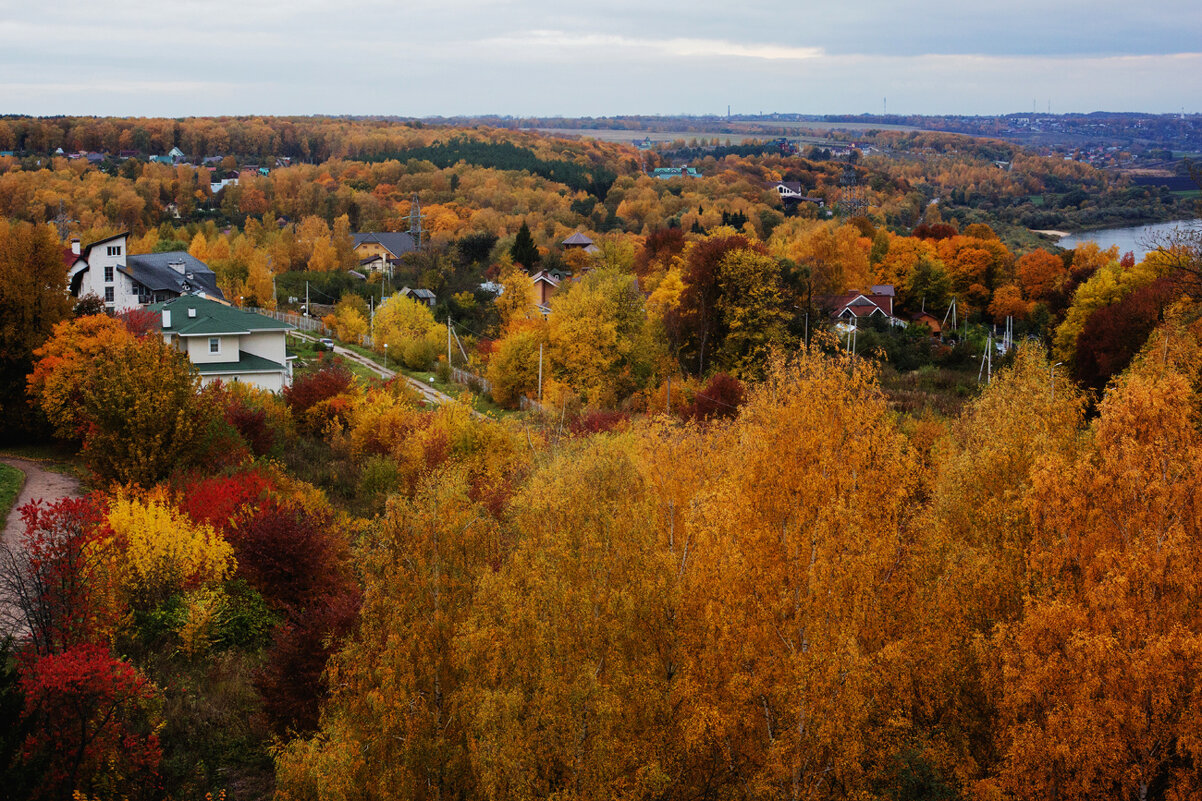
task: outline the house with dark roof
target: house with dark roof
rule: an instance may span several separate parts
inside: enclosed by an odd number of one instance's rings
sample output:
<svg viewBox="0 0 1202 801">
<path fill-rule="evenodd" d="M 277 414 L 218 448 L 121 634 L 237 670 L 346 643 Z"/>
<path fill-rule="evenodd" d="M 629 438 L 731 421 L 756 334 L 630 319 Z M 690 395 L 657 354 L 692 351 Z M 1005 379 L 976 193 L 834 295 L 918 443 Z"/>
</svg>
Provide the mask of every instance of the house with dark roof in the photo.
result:
<svg viewBox="0 0 1202 801">
<path fill-rule="evenodd" d="M 804 202 L 812 203 L 821 208 L 825 205 L 824 199 L 804 194 L 804 188 L 800 182 L 791 182 L 781 181 L 770 185 L 771 189 L 777 193 L 783 203 L 788 204 L 794 204 Z"/>
<path fill-rule="evenodd" d="M 221 301 L 226 300 L 217 285 L 215 273 L 205 264 L 184 251 L 178 251 L 130 256 L 127 251 L 128 231 L 89 244 L 79 251 L 68 270 L 68 285 L 70 293 L 77 298 L 91 294 L 102 298 L 108 310 L 117 313 L 186 295 L 198 295 Z"/>
<path fill-rule="evenodd" d="M 369 269 L 386 269 L 389 262 L 398 259 L 405 254 L 416 250 L 413 238 L 408 232 L 373 232 L 353 234 L 355 252 L 360 260 L 360 264 Z"/>
<path fill-rule="evenodd" d="M 576 232 L 566 238 L 561 242 L 561 246 L 566 250 L 575 249 L 580 249 L 590 254 L 595 254 L 601 251 L 591 238 L 581 232 Z"/>
<path fill-rule="evenodd" d="M 399 294 L 409 298 L 432 308 L 436 303 L 436 295 L 431 290 L 420 288 L 414 289 L 407 286 L 401 289 Z"/>
<path fill-rule="evenodd" d="M 146 307 L 157 316 L 158 329 L 166 342 L 186 353 L 205 384 L 218 380 L 247 383 L 272 391 L 280 391 L 291 383 L 291 359 L 286 352 L 286 335 L 294 326 L 253 312 L 237 308 L 203 297 L 187 295 Z"/>
</svg>

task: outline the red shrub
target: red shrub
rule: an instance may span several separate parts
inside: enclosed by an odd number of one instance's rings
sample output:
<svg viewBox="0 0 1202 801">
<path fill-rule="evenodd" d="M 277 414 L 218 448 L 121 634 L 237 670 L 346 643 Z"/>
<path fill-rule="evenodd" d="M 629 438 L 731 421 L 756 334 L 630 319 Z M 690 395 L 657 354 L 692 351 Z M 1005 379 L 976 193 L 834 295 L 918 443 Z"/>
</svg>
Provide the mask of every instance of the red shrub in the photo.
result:
<svg viewBox="0 0 1202 801">
<path fill-rule="evenodd" d="M 569 427 L 570 432 L 576 435 L 590 435 L 624 428 L 629 420 L 629 415 L 623 412 L 612 410 L 600 410 L 594 409 L 585 412 L 572 421 Z"/>
<path fill-rule="evenodd" d="M 4 554 L 3 578 L 25 623 L 34 652 L 41 655 L 61 652 L 72 646 L 96 640 L 100 606 L 92 603 L 89 581 L 88 545 L 101 535 L 103 512 L 96 499 L 90 498 L 64 499 L 50 505 L 37 501 L 25 505 L 19 510 L 25 526 L 20 548 Z"/>
<path fill-rule="evenodd" d="M 1111 377 L 1123 371 L 1143 346 L 1152 330 L 1163 318 L 1164 311 L 1179 294 L 1179 290 L 1167 276 L 1131 292 L 1116 304 L 1097 309 L 1088 318 L 1078 338 L 1074 366 L 1076 377 L 1083 383 L 1097 389 L 1103 389 Z"/>
<path fill-rule="evenodd" d="M 22 758 L 41 772 L 40 795 L 50 798 L 68 798 L 77 791 L 92 797 L 98 789 L 119 782 L 126 797 L 149 794 L 155 787 L 161 754 L 153 723 L 146 710 L 146 704 L 154 695 L 154 686 L 132 666 L 115 658 L 101 645 L 75 645 L 63 653 L 43 656 L 21 671 L 20 685 L 26 698 L 22 718 L 33 723 L 32 732 L 24 743 Z"/>
<path fill-rule="evenodd" d="M 320 702 L 325 693 L 320 680 L 326 661 L 336 647 L 329 638 L 345 635 L 355 623 L 361 591 L 351 571 L 349 546 L 329 515 L 315 515 L 271 498 L 260 505 L 254 514 L 241 520 L 230 535 L 240 574 L 286 619 L 277 629 L 256 683 L 263 695 L 265 707 L 277 731 L 292 729 L 308 731 L 315 728 Z"/>
<path fill-rule="evenodd" d="M 258 505 L 268 491 L 274 489 L 274 483 L 258 469 L 253 469 L 228 476 L 203 478 L 191 477 L 181 482 L 186 489 L 179 504 L 180 508 L 196 522 L 208 524 L 222 530 L 227 530 L 235 518 L 244 510 Z"/>
<path fill-rule="evenodd" d="M 682 410 L 681 416 L 703 421 L 720 418 L 732 418 L 736 416 L 739 408 L 745 399 L 745 389 L 742 383 L 728 373 L 716 373 L 703 388 L 695 394 L 693 402 Z"/>
<path fill-rule="evenodd" d="M 318 403 L 343 393 L 350 387 L 352 378 L 351 371 L 338 360 L 324 363 L 319 370 L 297 376 L 291 385 L 284 390 L 284 398 L 295 416 L 299 416 Z"/>
</svg>

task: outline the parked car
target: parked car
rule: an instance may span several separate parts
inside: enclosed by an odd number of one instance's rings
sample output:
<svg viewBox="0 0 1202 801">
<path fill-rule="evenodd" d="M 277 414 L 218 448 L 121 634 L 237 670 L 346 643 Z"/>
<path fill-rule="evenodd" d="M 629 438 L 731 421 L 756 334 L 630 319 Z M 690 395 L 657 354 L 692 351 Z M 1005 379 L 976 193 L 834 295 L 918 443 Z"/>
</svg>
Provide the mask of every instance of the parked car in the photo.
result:
<svg viewBox="0 0 1202 801">
<path fill-rule="evenodd" d="M 333 351 L 335 346 L 334 341 L 329 338 L 322 338 L 318 340 L 318 349 L 326 351 Z"/>
</svg>

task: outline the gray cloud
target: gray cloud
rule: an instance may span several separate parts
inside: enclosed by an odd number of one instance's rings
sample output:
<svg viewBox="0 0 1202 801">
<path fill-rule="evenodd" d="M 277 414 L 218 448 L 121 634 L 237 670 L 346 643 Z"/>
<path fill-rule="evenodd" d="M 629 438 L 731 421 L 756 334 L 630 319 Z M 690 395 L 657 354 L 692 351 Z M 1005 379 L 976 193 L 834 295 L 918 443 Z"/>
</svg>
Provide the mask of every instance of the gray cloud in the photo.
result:
<svg viewBox="0 0 1202 801">
<path fill-rule="evenodd" d="M 61 0 L 53 17 L 31 4 L 0 0 L 0 112 L 41 114 L 192 115 L 233 113 L 534 114 L 696 113 L 738 111 L 858 112 L 879 110 L 886 95 L 890 111 L 922 113 L 997 113 L 1053 104 L 1053 110 L 1198 111 L 1202 13 L 1181 0 L 1142 5 L 1114 2 L 1068 2 L 927 0 L 923 3 L 847 2 L 840 4 L 721 3 L 703 0 L 688 5 L 624 0 L 569 5 L 543 0 L 445 0 L 437 5 L 379 0 L 348 0 L 335 10 L 325 1 L 168 0 L 164 3 Z"/>
</svg>

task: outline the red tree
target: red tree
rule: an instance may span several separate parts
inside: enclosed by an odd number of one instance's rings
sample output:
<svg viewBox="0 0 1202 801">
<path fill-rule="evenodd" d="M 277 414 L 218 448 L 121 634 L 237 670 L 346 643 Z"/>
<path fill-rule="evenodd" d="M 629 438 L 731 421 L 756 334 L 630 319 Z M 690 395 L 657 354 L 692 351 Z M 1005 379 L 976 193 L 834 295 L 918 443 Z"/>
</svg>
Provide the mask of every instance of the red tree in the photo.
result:
<svg viewBox="0 0 1202 801">
<path fill-rule="evenodd" d="M 1088 318 L 1078 338 L 1074 366 L 1077 380 L 1097 389 L 1104 388 L 1111 377 L 1123 371 L 1142 347 L 1151 332 L 1163 318 L 1164 311 L 1180 293 L 1169 277 L 1162 277 L 1148 285 L 1132 291 L 1116 304 L 1098 309 Z"/>
<path fill-rule="evenodd" d="M 41 771 L 40 797 L 68 800 L 76 790 L 90 796 L 118 782 L 124 797 L 135 797 L 155 789 L 161 753 L 145 703 L 154 697 L 155 687 L 130 665 L 112 657 L 104 647 L 80 643 L 62 653 L 42 656 L 22 671 L 21 686 L 26 700 L 22 719 L 33 721 L 32 731 L 23 746 L 22 759 Z"/>
<path fill-rule="evenodd" d="M 52 505 L 36 501 L 25 505 L 19 510 L 25 526 L 20 548 L 4 550 L 2 571 L 4 587 L 10 606 L 19 617 L 35 653 L 41 655 L 61 652 L 74 645 L 94 641 L 99 607 L 90 601 L 88 545 L 98 537 L 103 514 L 94 498 L 62 499 Z"/>
</svg>

